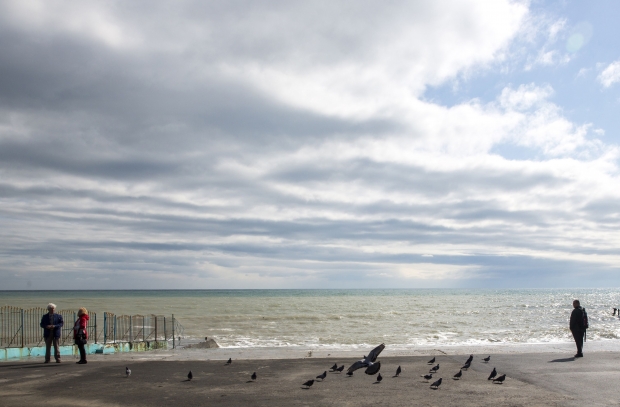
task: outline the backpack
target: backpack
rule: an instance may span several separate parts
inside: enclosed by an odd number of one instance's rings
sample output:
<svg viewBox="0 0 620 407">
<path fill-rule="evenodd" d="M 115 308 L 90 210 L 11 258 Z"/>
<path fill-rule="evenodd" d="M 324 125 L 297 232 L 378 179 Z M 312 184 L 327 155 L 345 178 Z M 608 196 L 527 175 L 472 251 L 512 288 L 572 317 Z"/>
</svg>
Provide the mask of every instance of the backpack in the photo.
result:
<svg viewBox="0 0 620 407">
<path fill-rule="evenodd" d="M 583 326 L 584 330 L 588 329 L 589 327 L 589 325 L 588 316 L 585 308 L 582 308 L 583 320 Z"/>
</svg>

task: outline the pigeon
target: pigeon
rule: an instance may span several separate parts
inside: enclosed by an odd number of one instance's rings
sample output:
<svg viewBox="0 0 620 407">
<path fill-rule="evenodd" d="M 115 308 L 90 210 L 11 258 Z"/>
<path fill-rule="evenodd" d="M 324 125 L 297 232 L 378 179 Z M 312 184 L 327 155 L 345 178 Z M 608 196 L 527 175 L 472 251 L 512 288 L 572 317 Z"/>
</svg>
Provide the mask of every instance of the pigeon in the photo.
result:
<svg viewBox="0 0 620 407">
<path fill-rule="evenodd" d="M 432 383 L 430 387 L 432 388 L 434 387 L 436 389 L 440 386 L 442 382 L 442 378 L 439 378 L 438 380 Z"/>
<path fill-rule="evenodd" d="M 426 363 L 431 364 L 433 364 L 435 362 L 436 358 L 434 357 Z"/>
<path fill-rule="evenodd" d="M 617 309 L 618 308 L 613 308 L 613 312 L 612 316 L 615 316 Z"/>
<path fill-rule="evenodd" d="M 337 370 L 338 367 L 336 363 L 330 368 L 330 372 L 331 370 L 332 372 Z"/>
<path fill-rule="evenodd" d="M 315 378 L 317 379 L 325 380 L 323 379 L 325 379 L 327 375 L 327 371 L 324 371 L 323 374 L 320 375 Z"/>
<path fill-rule="evenodd" d="M 376 380 L 378 381 L 376 382 L 381 382 L 383 378 L 380 373 L 379 373 Z"/>
<path fill-rule="evenodd" d="M 335 370 L 340 373 L 341 372 L 344 370 L 344 365 L 340 366 L 340 367 Z"/>
<path fill-rule="evenodd" d="M 373 349 L 367 356 L 351 365 L 348 369 L 348 372 L 352 372 L 363 367 L 369 368 L 375 364 L 377 358 L 385 347 L 383 343 Z M 369 370 L 374 373 L 369 373 L 368 368 L 366 371 L 367 374 L 376 374 L 378 371 L 378 368 L 375 372 L 374 369 Z"/>
<path fill-rule="evenodd" d="M 439 369 L 439 364 L 435 365 L 437 366 L 432 367 L 429 371 L 429 372 L 434 373 L 436 373 Z"/>
<path fill-rule="evenodd" d="M 461 367 L 461 369 L 465 370 L 469 370 L 467 369 L 471 366 L 471 362 L 467 362 L 464 366 Z"/>
<path fill-rule="evenodd" d="M 314 380 L 309 380 L 302 384 L 304 385 L 301 386 L 305 386 L 309 388 L 310 387 L 314 384 Z"/>
<path fill-rule="evenodd" d="M 381 362 L 376 362 L 368 367 L 365 371 L 365 374 L 369 375 L 373 375 L 378 373 L 381 367 Z"/>
<path fill-rule="evenodd" d="M 190 381 L 191 381 L 193 377 L 192 371 L 190 370 L 187 376 L 189 382 Z"/>
<path fill-rule="evenodd" d="M 467 364 L 471 364 L 471 363 L 473 360 L 473 355 L 470 355 L 466 362 L 464 363 Z"/>
<path fill-rule="evenodd" d="M 432 378 L 432 373 L 430 374 L 423 375 L 420 377 L 423 377 L 426 381 L 430 381 Z"/>
<path fill-rule="evenodd" d="M 489 355 L 488 357 L 481 359 L 486 363 L 488 363 L 490 360 L 491 356 Z"/>
<path fill-rule="evenodd" d="M 349 371 L 345 374 L 350 377 L 353 376 L 353 372 L 351 371 Z"/>
<path fill-rule="evenodd" d="M 453 377 L 457 379 L 460 379 L 462 375 L 462 370 L 458 370 L 460 371 L 453 376 Z"/>
<path fill-rule="evenodd" d="M 230 357 L 226 363 L 226 364 L 230 365 L 232 363 L 232 359 Z"/>
<path fill-rule="evenodd" d="M 127 366 L 125 372 L 126 373 L 126 377 L 129 377 L 131 375 L 131 371 Z"/>
<path fill-rule="evenodd" d="M 489 380 L 491 380 L 496 377 L 497 373 L 495 367 L 489 376 L 488 379 Z"/>
<path fill-rule="evenodd" d="M 255 381 L 257 377 L 256 372 L 254 372 L 251 376 L 251 380 L 254 381 Z"/>
<path fill-rule="evenodd" d="M 395 377 L 398 377 L 402 371 L 401 366 L 398 366 L 397 370 L 396 371 Z"/>
<path fill-rule="evenodd" d="M 505 381 L 506 375 L 504 374 L 500 376 L 494 379 L 493 378 L 493 382 L 496 382 L 503 383 L 504 379 Z"/>
</svg>

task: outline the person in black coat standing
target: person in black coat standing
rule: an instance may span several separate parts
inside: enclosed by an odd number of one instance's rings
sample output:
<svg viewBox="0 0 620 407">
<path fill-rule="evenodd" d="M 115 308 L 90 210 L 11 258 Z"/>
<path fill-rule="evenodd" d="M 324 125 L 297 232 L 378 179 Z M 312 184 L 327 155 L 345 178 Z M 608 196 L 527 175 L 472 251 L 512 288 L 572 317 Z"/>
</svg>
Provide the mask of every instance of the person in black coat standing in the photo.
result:
<svg viewBox="0 0 620 407">
<path fill-rule="evenodd" d="M 583 357 L 582 351 L 585 333 L 583 309 L 580 305 L 580 300 L 573 300 L 573 306 L 574 308 L 571 314 L 570 321 L 570 329 L 574 338 L 577 348 L 577 354 L 573 355 L 576 357 Z"/>
<path fill-rule="evenodd" d="M 61 363 L 59 347 L 59 342 L 61 335 L 61 330 L 64 324 L 62 315 L 55 313 L 56 305 L 51 303 L 47 307 L 48 313 L 43 315 L 40 325 L 44 330 L 44 336 L 46 347 L 45 364 L 50 362 L 51 345 L 54 344 L 54 356 L 57 363 Z"/>
</svg>

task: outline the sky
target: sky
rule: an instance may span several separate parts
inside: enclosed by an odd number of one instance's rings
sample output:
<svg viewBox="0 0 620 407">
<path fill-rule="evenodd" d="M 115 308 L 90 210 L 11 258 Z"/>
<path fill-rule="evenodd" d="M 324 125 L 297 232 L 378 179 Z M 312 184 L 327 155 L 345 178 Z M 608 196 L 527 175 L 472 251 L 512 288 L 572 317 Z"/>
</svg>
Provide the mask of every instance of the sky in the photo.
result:
<svg viewBox="0 0 620 407">
<path fill-rule="evenodd" d="M 0 0 L 0 289 L 419 288 L 474 288 L 617 287 L 620 268 L 620 24 L 620 3 L 613 1 L 430 0 L 426 1 L 106 1 Z"/>
</svg>

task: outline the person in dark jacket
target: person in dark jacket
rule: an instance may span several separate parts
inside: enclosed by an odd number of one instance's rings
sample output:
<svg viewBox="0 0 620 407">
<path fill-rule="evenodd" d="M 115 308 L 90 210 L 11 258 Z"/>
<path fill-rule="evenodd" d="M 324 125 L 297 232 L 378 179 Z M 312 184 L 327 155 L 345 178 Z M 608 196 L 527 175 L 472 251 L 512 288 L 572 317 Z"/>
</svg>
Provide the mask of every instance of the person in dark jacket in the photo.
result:
<svg viewBox="0 0 620 407">
<path fill-rule="evenodd" d="M 61 363 L 59 348 L 59 340 L 61 336 L 61 330 L 64 324 L 62 315 L 55 313 L 56 305 L 50 302 L 47 307 L 48 313 L 42 316 L 40 325 L 44 330 L 44 336 L 46 347 L 45 363 L 50 363 L 50 356 L 51 346 L 53 343 L 54 349 L 54 356 L 57 363 Z"/>
<path fill-rule="evenodd" d="M 83 307 L 78 310 L 78 317 L 74 325 L 74 341 L 78 348 L 80 355 L 80 361 L 77 362 L 77 364 L 87 364 L 85 348 L 86 341 L 88 337 L 87 328 L 89 317 L 88 312 L 86 308 Z"/>
<path fill-rule="evenodd" d="M 577 348 L 577 353 L 574 357 L 583 357 L 582 351 L 584 339 L 585 331 L 583 310 L 581 306 L 579 300 L 574 300 L 573 303 L 574 308 L 571 314 L 570 321 L 570 329 L 574 338 Z"/>
</svg>

